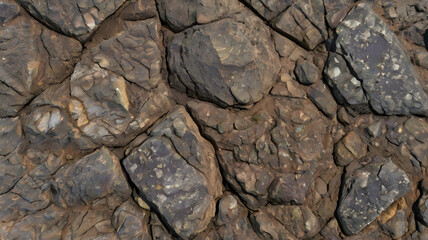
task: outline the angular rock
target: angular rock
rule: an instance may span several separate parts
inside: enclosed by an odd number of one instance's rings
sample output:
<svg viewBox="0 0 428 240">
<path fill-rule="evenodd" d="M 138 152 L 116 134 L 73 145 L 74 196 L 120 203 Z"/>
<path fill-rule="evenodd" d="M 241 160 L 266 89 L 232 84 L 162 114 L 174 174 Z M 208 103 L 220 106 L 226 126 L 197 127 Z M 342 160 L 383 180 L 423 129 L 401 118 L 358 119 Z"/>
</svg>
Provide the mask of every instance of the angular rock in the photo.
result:
<svg viewBox="0 0 428 240">
<path fill-rule="evenodd" d="M 124 145 L 130 141 L 138 134 L 146 129 L 171 108 L 168 91 L 164 86 L 155 89 L 142 95 L 142 89 L 134 85 L 129 83 L 122 77 L 104 69 L 90 62 L 86 59 L 77 64 L 70 81 L 71 97 L 68 107 L 72 119 L 79 129 L 97 145 L 102 145 L 113 146 Z"/>
<path fill-rule="evenodd" d="M 418 65 L 426 69 L 428 69 L 428 52 L 426 51 L 420 51 L 415 54 L 416 62 Z"/>
<path fill-rule="evenodd" d="M 312 178 L 312 173 L 309 171 L 297 175 L 290 173 L 286 173 L 271 184 L 269 191 L 269 196 L 274 203 L 287 204 L 285 203 L 297 204 L 302 204 L 305 200 L 306 194 L 308 191 L 312 181 L 311 176 Z"/>
<path fill-rule="evenodd" d="M 422 88 L 419 82 L 419 78 L 411 63 L 406 51 L 392 31 L 388 27 L 373 11 L 368 5 L 362 3 L 355 7 L 337 27 L 336 32 L 338 36 L 336 40 L 336 51 L 342 55 L 346 60 L 351 68 L 351 72 L 355 72 L 357 79 L 362 82 L 362 86 L 371 106 L 376 113 L 390 115 L 416 114 L 421 115 L 428 116 L 428 97 Z"/>
<path fill-rule="evenodd" d="M 179 107 L 151 130 L 149 138 L 138 147 L 124 160 L 123 164 L 131 179 L 138 188 L 144 199 L 161 215 L 165 222 L 181 237 L 188 238 L 204 230 L 215 214 L 215 199 L 221 195 L 221 178 L 216 165 L 214 150 L 210 143 L 202 138 L 196 125 L 183 107 Z"/>
<path fill-rule="evenodd" d="M 367 154 L 367 146 L 361 139 L 358 134 L 353 131 L 351 131 L 338 142 L 335 147 L 334 152 L 335 161 L 338 166 L 346 166 L 353 161 L 359 159 L 363 157 Z"/>
<path fill-rule="evenodd" d="M 243 10 L 238 0 L 206 0 L 202 1 L 200 0 L 196 1 L 192 0 L 156 0 L 160 17 L 173 31 L 178 32 L 197 24 L 204 24 L 208 23 L 231 16 L 239 10 Z"/>
<path fill-rule="evenodd" d="M 324 0 L 324 4 L 326 11 L 326 19 L 329 26 L 334 29 L 346 16 L 349 10 L 351 9 L 352 5 L 355 1 L 356 0 Z"/>
<path fill-rule="evenodd" d="M 312 50 L 319 44 L 328 38 L 328 34 L 326 28 L 324 14 L 324 5 L 322 0 L 301 0 L 294 4 L 272 21 L 272 25 L 276 30 L 295 41 L 307 50 Z"/>
<path fill-rule="evenodd" d="M 335 101 L 328 88 L 322 82 L 318 82 L 318 83 L 314 85 L 308 96 L 311 100 L 324 114 L 330 118 L 333 118 L 336 114 L 337 109 L 337 105 Z"/>
<path fill-rule="evenodd" d="M 20 120 L 17 118 L 0 118 L 0 155 L 4 156 L 12 152 L 22 141 L 22 133 Z"/>
<path fill-rule="evenodd" d="M 24 172 L 26 168 L 23 164 L 21 156 L 15 152 L 13 152 L 6 156 L 0 156 L 0 194 L 6 193 L 7 192 L 13 188 L 18 181 L 24 174 Z"/>
<path fill-rule="evenodd" d="M 398 239 L 403 236 L 405 235 L 405 234 L 408 230 L 408 223 L 406 213 L 402 210 L 398 210 L 394 216 L 393 218 L 392 218 L 387 222 L 381 225 L 382 229 L 390 236 L 394 239 Z"/>
<path fill-rule="evenodd" d="M 324 75 L 330 88 L 332 88 L 332 92 L 338 102 L 343 104 L 348 105 L 353 109 L 361 113 L 366 113 L 370 112 L 369 106 L 369 102 L 363 90 L 361 82 L 354 77 L 346 64 L 346 60 L 340 55 L 336 53 L 330 53 L 326 66 L 324 70 Z"/>
<path fill-rule="evenodd" d="M 272 239 L 279 240 L 281 239 L 294 240 L 298 239 L 283 226 L 283 224 L 264 211 L 260 211 L 251 215 L 250 217 L 253 227 L 259 236 L 263 239 Z"/>
<path fill-rule="evenodd" d="M 247 218 L 248 214 L 248 210 L 241 204 L 237 198 L 232 195 L 226 195 L 219 200 L 218 207 L 218 211 L 216 220 L 216 224 L 220 227 L 218 233 L 222 239 L 258 239 L 258 237 L 253 230 L 248 219 Z"/>
<path fill-rule="evenodd" d="M 90 205 L 95 203 L 101 199 L 105 198 L 109 207 L 115 207 L 130 197 L 131 193 L 131 189 L 122 171 L 119 160 L 107 149 L 104 147 L 84 157 L 73 164 L 66 165 L 59 169 L 55 174 L 55 179 L 52 185 L 54 192 L 54 200 L 58 206 L 67 207 Z"/>
<path fill-rule="evenodd" d="M 79 42 L 75 40 L 56 33 L 41 26 L 38 22 L 23 14 L 12 21 L 7 22 L 5 26 L 0 28 L 0 62 L 0 93 L 3 97 L 0 103 L 0 117 L 5 117 L 14 116 L 35 96 L 50 85 L 59 83 L 67 77 L 72 71 L 74 65 L 81 52 L 81 46 Z M 15 3 L 10 6 L 18 6 Z"/>
<path fill-rule="evenodd" d="M 276 17 L 296 1 L 294 0 L 267 0 L 269 1 L 263 0 L 244 0 L 244 2 L 248 4 L 256 11 L 265 19 L 269 21 Z"/>
<path fill-rule="evenodd" d="M 119 239 L 137 239 L 147 240 L 151 239 L 151 237 L 148 226 L 149 218 L 150 216 L 149 212 L 139 208 L 137 204 L 131 200 L 127 200 L 127 201 L 121 204 L 114 212 L 112 216 L 112 224 L 116 231 Z"/>
<path fill-rule="evenodd" d="M 161 79 L 162 58 L 161 43 L 161 39 L 159 31 L 160 27 L 159 23 L 154 20 L 139 21 L 135 26 L 131 26 L 118 36 L 104 41 L 99 45 L 91 49 L 92 60 L 96 63 L 98 63 L 101 68 L 109 70 L 123 77 L 130 82 L 135 83 L 147 90 L 149 90 L 157 86 Z"/>
<path fill-rule="evenodd" d="M 18 5 L 14 4 L 11 4 L 7 2 L 0 2 L 0 26 L 4 26 L 4 24 L 16 17 L 19 13 L 20 9 Z"/>
<path fill-rule="evenodd" d="M 308 61 L 297 61 L 296 66 L 294 70 L 294 72 L 298 81 L 302 84 L 306 85 L 310 85 L 313 84 L 321 78 L 318 68 L 312 63 Z"/>
<path fill-rule="evenodd" d="M 17 0 L 21 5 L 36 18 L 50 27 L 68 36 L 78 37 L 82 39 L 86 39 L 87 35 L 96 29 L 100 23 L 117 10 L 126 0 L 99 1 L 81 0 L 53 1 L 43 0 Z"/>
<path fill-rule="evenodd" d="M 269 30 L 260 19 L 248 12 L 244 12 L 236 15 L 232 18 L 225 19 L 201 26 L 196 26 L 179 34 L 173 39 L 168 48 L 168 63 L 171 71 L 170 82 L 177 89 L 187 92 L 193 96 L 216 103 L 221 106 L 244 105 L 250 105 L 262 99 L 273 85 L 276 80 L 279 70 L 279 58 L 272 43 Z"/>
<path fill-rule="evenodd" d="M 397 167 L 390 159 L 387 160 L 381 157 L 375 157 L 366 165 L 356 169 L 348 166 L 352 171 L 345 174 L 345 182 L 342 188 L 343 190 L 337 210 L 338 220 L 344 233 L 348 235 L 355 234 L 361 231 L 362 229 L 373 221 L 396 200 L 408 192 L 411 188 L 411 183 L 405 172 Z"/>
</svg>

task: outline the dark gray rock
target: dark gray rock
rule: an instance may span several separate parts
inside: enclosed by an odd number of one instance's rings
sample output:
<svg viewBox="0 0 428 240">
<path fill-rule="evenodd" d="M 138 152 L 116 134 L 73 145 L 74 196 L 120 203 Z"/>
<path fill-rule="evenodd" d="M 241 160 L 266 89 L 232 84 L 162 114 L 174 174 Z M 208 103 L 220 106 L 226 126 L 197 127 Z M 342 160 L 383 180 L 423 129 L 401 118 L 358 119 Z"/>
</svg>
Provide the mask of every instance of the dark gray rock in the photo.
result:
<svg viewBox="0 0 428 240">
<path fill-rule="evenodd" d="M 385 159 L 381 157 L 374 157 L 367 165 L 357 168 L 347 167 L 354 170 L 345 174 L 345 181 L 342 187 L 342 195 L 337 210 L 338 220 L 344 233 L 349 235 L 358 233 L 366 226 L 376 219 L 382 212 L 390 206 L 393 202 L 401 197 L 411 189 L 411 183 L 405 172 L 397 167 L 390 159 Z"/>
<path fill-rule="evenodd" d="M 122 162 L 131 179 L 138 188 L 143 197 L 162 217 L 167 224 L 181 237 L 188 238 L 197 234 L 204 230 L 215 214 L 215 199 L 221 195 L 221 178 L 216 165 L 214 150 L 210 143 L 201 137 L 197 127 L 183 107 L 179 107 L 151 130 L 149 138 L 138 147 Z"/>
<path fill-rule="evenodd" d="M 22 138 L 21 121 L 17 118 L 0 118 L 0 155 L 6 155 L 10 153 L 22 142 Z"/>
<path fill-rule="evenodd" d="M 398 210 L 394 216 L 395 217 L 391 218 L 387 223 L 381 224 L 381 227 L 391 238 L 396 239 L 400 239 L 400 237 L 404 236 L 408 230 L 408 223 L 406 213 L 402 210 Z"/>
<path fill-rule="evenodd" d="M 318 83 L 314 85 L 308 96 L 311 101 L 327 116 L 332 119 L 336 114 L 337 109 L 337 105 L 334 99 L 326 85 L 321 82 L 318 82 Z"/>
<path fill-rule="evenodd" d="M 392 31 L 388 27 L 373 11 L 367 4 L 360 4 L 352 10 L 336 29 L 337 36 L 336 43 L 336 50 L 341 53 L 348 63 L 352 70 L 356 74 L 356 78 L 362 82 L 362 86 L 371 106 L 376 113 L 389 115 L 398 114 L 415 114 L 428 116 L 428 97 L 422 88 L 419 82 L 419 78 L 411 63 L 406 51 Z"/>
<path fill-rule="evenodd" d="M 277 31 L 286 36 L 289 37 L 308 50 L 312 50 L 319 44 L 328 38 L 328 34 L 326 28 L 324 14 L 324 5 L 322 0 L 301 0 L 294 4 L 272 21 L 272 25 Z"/>
<path fill-rule="evenodd" d="M 74 65 L 81 52 L 81 46 L 78 41 L 64 36 L 49 30 L 42 26 L 35 20 L 25 15 L 21 15 L 0 28 L 0 62 L 0 93 L 3 97 L 0 103 L 0 117 L 5 117 L 14 116 L 33 98 L 43 90 L 53 84 L 59 83 L 67 77 L 72 71 Z"/>
<path fill-rule="evenodd" d="M 64 207 L 91 205 L 104 198 L 108 202 L 108 206 L 113 208 L 120 205 L 124 201 L 130 197 L 131 193 L 131 189 L 122 171 L 119 160 L 107 149 L 104 147 L 84 157 L 73 164 L 68 164 L 59 169 L 55 174 L 55 179 L 52 185 L 54 192 L 54 200 L 57 205 Z"/>
<path fill-rule="evenodd" d="M 297 79 L 301 84 L 308 85 L 314 84 L 316 82 L 321 78 L 319 71 L 319 69 L 312 63 L 308 61 L 297 61 L 296 66 L 294 70 L 295 75 Z"/>
<path fill-rule="evenodd" d="M 128 28 L 118 36 L 104 41 L 98 46 L 91 49 L 92 60 L 96 63 L 98 63 L 101 68 L 109 70 L 123 77 L 130 82 L 135 83 L 147 90 L 149 90 L 157 86 L 161 79 L 162 58 L 161 43 L 161 39 L 159 31 L 160 25 L 156 20 L 146 20 L 139 22 L 135 25 Z"/>
<path fill-rule="evenodd" d="M 4 1 L 0 2 L 0 26 L 2 26 L 6 23 L 14 18 L 19 14 L 19 10 L 20 10 L 19 6 L 15 4 L 11 4 L 7 2 L 2 2 Z"/>
<path fill-rule="evenodd" d="M 344 105 L 349 106 L 353 109 L 361 113 L 366 113 L 370 112 L 369 106 L 369 102 L 365 94 L 360 81 L 355 78 L 350 72 L 345 59 L 340 55 L 336 53 L 330 53 L 324 72 L 325 79 L 326 79 L 329 86 L 332 90 L 333 94 L 338 101 L 340 103 Z"/>
<path fill-rule="evenodd" d="M 126 0 L 114 0 L 106 2 L 102 1 L 96 1 L 86 0 L 82 1 L 76 0 L 59 1 L 37 0 L 19 0 L 18 2 L 37 19 L 54 29 L 69 36 L 78 37 L 85 39 L 84 35 L 90 33 L 96 29 L 100 23 L 117 10 Z"/>
<path fill-rule="evenodd" d="M 179 34 L 173 39 L 168 48 L 168 63 L 171 71 L 170 78 L 171 84 L 177 89 L 184 91 L 203 100 L 211 101 L 222 106 L 241 105 L 249 105 L 261 100 L 275 83 L 279 70 L 279 58 L 273 45 L 268 27 L 259 19 L 250 12 L 245 12 L 236 15 L 232 18 L 225 19 L 201 26 L 196 26 Z"/>
<path fill-rule="evenodd" d="M 147 240 L 151 239 L 150 231 L 149 230 L 148 225 L 150 214 L 149 212 L 142 209 L 134 202 L 132 200 L 128 200 L 121 204 L 114 212 L 112 216 L 112 224 L 116 231 L 119 239 L 136 239 Z"/>
<path fill-rule="evenodd" d="M 231 16 L 235 13 L 240 10 L 242 11 L 242 7 L 238 0 L 200 0 L 196 1 L 192 0 L 156 0 L 159 11 L 160 18 L 174 31 L 178 32 L 197 24 L 204 24 L 208 23 Z"/>
<path fill-rule="evenodd" d="M 416 215 L 416 216 L 419 221 L 420 222 L 427 227 L 428 227 L 428 190 L 427 185 L 428 187 L 428 181 L 425 179 L 424 179 L 421 184 L 421 194 L 417 202 Z"/>
<path fill-rule="evenodd" d="M 0 156 L 0 194 L 6 193 L 7 192 L 13 188 L 19 179 L 23 176 L 26 169 L 22 162 L 22 157 L 18 154 L 15 152 L 13 152 L 6 156 Z"/>
<path fill-rule="evenodd" d="M 259 13 L 262 17 L 268 21 L 272 20 L 274 18 L 284 11 L 285 10 L 295 2 L 295 0 L 244 0 L 245 3 L 249 4 L 251 8 L 252 8 Z"/>
</svg>

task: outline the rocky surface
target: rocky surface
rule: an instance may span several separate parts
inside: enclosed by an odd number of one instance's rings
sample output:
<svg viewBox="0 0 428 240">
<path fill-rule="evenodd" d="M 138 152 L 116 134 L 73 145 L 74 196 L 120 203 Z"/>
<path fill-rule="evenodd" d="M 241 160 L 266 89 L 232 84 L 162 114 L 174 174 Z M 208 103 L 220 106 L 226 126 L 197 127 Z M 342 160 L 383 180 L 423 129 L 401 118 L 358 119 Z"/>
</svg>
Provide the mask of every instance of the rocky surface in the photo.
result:
<svg viewBox="0 0 428 240">
<path fill-rule="evenodd" d="M 428 239 L 428 40 L 428 0 L 386 0 L 374 1 L 352 0 L 136 0 L 90 1 L 0 0 L 0 239 L 192 239 L 196 240 L 245 239 L 381 239 Z"/>
</svg>

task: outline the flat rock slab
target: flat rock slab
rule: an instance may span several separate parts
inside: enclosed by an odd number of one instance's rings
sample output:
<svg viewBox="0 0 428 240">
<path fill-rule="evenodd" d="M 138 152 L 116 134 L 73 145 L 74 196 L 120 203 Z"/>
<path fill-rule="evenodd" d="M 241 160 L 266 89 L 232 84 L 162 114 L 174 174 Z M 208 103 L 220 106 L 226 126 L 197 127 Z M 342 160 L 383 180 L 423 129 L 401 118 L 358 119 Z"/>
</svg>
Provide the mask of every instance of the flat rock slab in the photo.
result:
<svg viewBox="0 0 428 240">
<path fill-rule="evenodd" d="M 124 166 L 132 181 L 138 188 L 142 197 L 158 212 L 163 220 L 180 236 L 186 239 L 197 234 L 205 229 L 215 214 L 215 199 L 221 195 L 221 179 L 220 174 L 217 170 L 216 162 L 213 148 L 208 141 L 204 140 L 200 135 L 197 127 L 183 107 L 179 107 L 153 128 L 148 139 L 135 149 L 131 153 L 123 162 Z"/>
<path fill-rule="evenodd" d="M 355 74 L 355 78 L 361 82 L 366 96 L 372 108 L 376 113 L 390 115 L 396 115 L 414 114 L 428 116 L 428 97 L 422 88 L 418 76 L 411 63 L 408 54 L 393 32 L 388 27 L 373 11 L 367 4 L 358 4 L 337 27 L 336 51 L 344 57 Z M 333 75 L 339 77 L 342 72 L 338 71 L 333 68 Z M 348 102 L 352 101 L 352 94 L 347 98 Z M 360 96 L 358 102 L 363 102 L 364 98 Z M 349 92 L 349 90 L 341 90 L 341 92 Z M 352 83 L 352 78 L 348 78 Z"/>
<path fill-rule="evenodd" d="M 168 62 L 171 73 L 170 79 L 173 86 L 182 91 L 187 91 L 192 95 L 204 100 L 210 101 L 222 106 L 243 105 L 249 105 L 261 100 L 275 83 L 279 70 L 279 57 L 274 48 L 270 35 L 269 28 L 259 19 L 250 12 L 244 12 L 233 17 L 208 24 L 191 28 L 177 35 L 172 41 L 168 48 Z"/>
<path fill-rule="evenodd" d="M 27 10 L 36 18 L 50 27 L 68 36 L 85 38 L 84 35 L 90 33 L 97 28 L 98 25 L 117 10 L 126 0 L 116 0 L 106 1 L 94 0 L 96 1 L 88 0 L 68 0 L 64 1 L 60 0 L 18 0 Z"/>
<path fill-rule="evenodd" d="M 411 183 L 406 173 L 395 165 L 391 160 L 380 157 L 374 157 L 371 162 L 364 166 L 356 169 L 349 168 L 345 178 L 345 182 L 343 186 L 343 191 L 337 211 L 338 219 L 343 231 L 348 235 L 357 233 L 373 221 L 396 200 L 411 190 Z"/>
</svg>

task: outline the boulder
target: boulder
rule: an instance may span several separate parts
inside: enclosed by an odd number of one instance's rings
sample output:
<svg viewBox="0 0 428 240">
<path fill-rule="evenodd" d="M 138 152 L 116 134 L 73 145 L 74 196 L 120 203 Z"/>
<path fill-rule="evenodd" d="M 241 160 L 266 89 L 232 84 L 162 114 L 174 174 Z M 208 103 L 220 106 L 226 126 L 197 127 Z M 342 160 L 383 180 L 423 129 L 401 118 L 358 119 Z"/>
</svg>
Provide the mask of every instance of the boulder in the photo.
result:
<svg viewBox="0 0 428 240">
<path fill-rule="evenodd" d="M 140 195 L 146 200 L 150 207 L 156 210 L 167 225 L 171 227 L 178 235 L 184 238 L 189 238 L 205 230 L 215 213 L 215 201 L 221 194 L 221 177 L 218 171 L 213 147 L 208 141 L 202 138 L 196 125 L 183 107 L 179 107 L 168 115 L 151 130 L 148 138 L 128 155 L 123 162 L 124 166 L 132 181 L 140 191 Z"/>
<path fill-rule="evenodd" d="M 126 0 L 114 0 L 106 2 L 105 1 L 77 0 L 58 1 L 42 0 L 18 0 L 19 3 L 31 14 L 40 21 L 52 28 L 68 36 L 77 37 L 84 41 L 105 19 L 116 11 Z"/>
<path fill-rule="evenodd" d="M 342 187 L 342 193 L 337 210 L 338 220 L 344 233 L 348 235 L 355 234 L 359 232 L 366 226 L 372 222 L 386 209 L 395 201 L 411 190 L 411 183 L 406 173 L 395 165 L 391 160 L 380 157 L 374 157 L 367 165 L 357 168 L 351 166 L 347 166 L 351 171 L 348 170 L 345 176 L 345 181 Z"/>
<path fill-rule="evenodd" d="M 362 87 L 372 109 L 378 114 L 395 115 L 399 115 L 414 114 L 428 116 L 428 96 L 421 86 L 418 76 L 411 63 L 407 52 L 394 34 L 388 27 L 373 11 L 367 4 L 361 3 L 355 7 L 339 25 L 336 29 L 337 38 L 335 42 L 337 52 L 346 60 L 351 72 L 355 73 L 355 80 L 349 76 L 344 76 L 341 85 L 343 86 L 336 85 L 342 89 L 345 85 L 343 81 L 354 81 L 356 85 L 346 90 L 340 90 L 340 92 L 345 93 L 353 89 L 358 88 L 358 82 L 361 82 Z M 332 74 L 340 80 L 342 71 L 337 71 L 333 66 Z M 329 61 L 335 61 L 333 56 Z M 362 96 L 360 91 L 357 96 Z M 362 98 L 358 97 L 360 103 Z"/>
<path fill-rule="evenodd" d="M 243 12 L 230 18 L 191 28 L 175 36 L 168 48 L 168 64 L 171 71 L 170 82 L 175 88 L 188 93 L 201 99 L 213 102 L 221 106 L 250 105 L 261 100 L 275 83 L 279 70 L 279 58 L 276 52 L 271 39 L 269 29 L 260 19 L 248 12 Z"/>
</svg>

